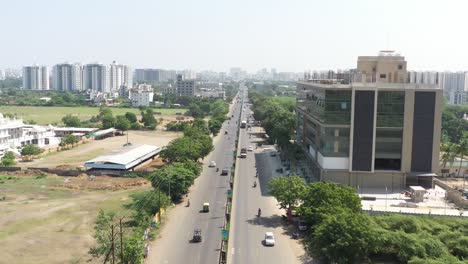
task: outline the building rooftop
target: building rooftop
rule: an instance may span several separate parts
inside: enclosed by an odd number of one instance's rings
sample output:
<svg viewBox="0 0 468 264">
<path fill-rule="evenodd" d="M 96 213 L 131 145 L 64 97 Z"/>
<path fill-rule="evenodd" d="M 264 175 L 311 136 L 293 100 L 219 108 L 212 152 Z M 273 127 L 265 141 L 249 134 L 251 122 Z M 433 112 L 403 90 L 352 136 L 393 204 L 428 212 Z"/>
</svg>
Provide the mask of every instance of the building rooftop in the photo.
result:
<svg viewBox="0 0 468 264">
<path fill-rule="evenodd" d="M 360 82 L 354 82 L 350 84 L 341 84 L 338 80 L 332 81 L 334 80 L 323 80 L 310 80 L 306 81 L 306 80 L 299 81 L 296 83 L 314 87 L 325 89 L 353 89 L 366 88 L 383 89 L 406 90 L 441 90 L 441 88 L 436 85 L 428 84 L 404 83 L 392 83 L 374 82 L 370 83 Z"/>
<path fill-rule="evenodd" d="M 125 147 L 119 150 L 113 152 L 109 154 L 100 156 L 85 162 L 84 166 L 89 168 L 102 169 L 117 169 L 126 170 L 132 168 L 150 158 L 156 155 L 160 152 L 161 148 L 157 146 L 149 145 L 141 145 L 139 146 Z"/>
</svg>

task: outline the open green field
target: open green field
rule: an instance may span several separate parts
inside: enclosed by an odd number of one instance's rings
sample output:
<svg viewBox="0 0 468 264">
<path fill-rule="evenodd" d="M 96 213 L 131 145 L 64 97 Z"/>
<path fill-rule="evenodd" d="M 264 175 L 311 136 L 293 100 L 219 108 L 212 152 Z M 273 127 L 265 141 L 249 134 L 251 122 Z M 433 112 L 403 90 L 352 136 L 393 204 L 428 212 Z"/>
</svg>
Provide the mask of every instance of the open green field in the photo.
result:
<svg viewBox="0 0 468 264">
<path fill-rule="evenodd" d="M 89 107 L 85 106 L 79 107 L 56 107 L 34 106 L 0 106 L 0 113 L 4 114 L 7 113 L 16 114 L 18 118 L 22 118 L 24 121 L 33 120 L 39 124 L 44 125 L 55 123 L 60 124 L 62 117 L 69 114 L 78 116 L 82 120 L 87 120 L 99 113 L 99 107 Z M 123 115 L 127 112 L 131 112 L 138 115 L 141 112 L 135 108 L 111 108 L 114 115 Z M 174 115 L 177 113 L 185 113 L 188 109 L 154 109 L 154 112 L 159 112 L 163 115 Z"/>
<path fill-rule="evenodd" d="M 88 183 L 87 178 L 70 177 L 68 183 L 64 183 L 66 177 L 50 176 L 42 178 L 35 175 L 25 176 L 6 176 L 0 175 L 0 197 L 7 198 L 0 202 L 0 247 L 2 251 L 0 263 L 37 263 L 41 264 L 52 263 L 98 263 L 87 254 L 90 247 L 95 243 L 92 236 L 94 223 L 97 214 L 100 209 L 111 210 L 118 212 L 126 212 L 123 205 L 129 202 L 129 194 L 148 188 L 142 186 L 127 190 L 92 190 L 83 189 Z M 96 182 L 102 185 L 127 184 L 131 179 L 114 178 L 99 178 Z M 73 184 L 73 188 L 63 188 L 67 184 Z"/>
</svg>

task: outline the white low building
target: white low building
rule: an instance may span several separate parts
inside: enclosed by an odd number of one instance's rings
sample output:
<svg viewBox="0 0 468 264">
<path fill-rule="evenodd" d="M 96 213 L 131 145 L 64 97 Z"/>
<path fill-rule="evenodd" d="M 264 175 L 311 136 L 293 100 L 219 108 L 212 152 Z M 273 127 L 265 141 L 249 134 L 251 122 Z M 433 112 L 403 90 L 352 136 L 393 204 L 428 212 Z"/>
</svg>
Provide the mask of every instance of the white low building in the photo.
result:
<svg viewBox="0 0 468 264">
<path fill-rule="evenodd" d="M 153 102 L 154 93 L 152 88 L 151 85 L 144 84 L 140 84 L 134 88 L 130 90 L 130 98 L 133 107 L 145 106 L 149 106 L 151 102 Z"/>
<path fill-rule="evenodd" d="M 55 133 L 53 127 L 48 126 L 30 125 L 26 124 L 20 119 L 12 119 L 4 116 L 0 113 L 0 152 L 4 152 L 10 150 L 15 150 L 19 147 L 26 145 L 33 144 L 38 146 L 42 148 L 51 145 L 56 145 L 59 143 L 59 139 L 55 137 Z"/>
</svg>

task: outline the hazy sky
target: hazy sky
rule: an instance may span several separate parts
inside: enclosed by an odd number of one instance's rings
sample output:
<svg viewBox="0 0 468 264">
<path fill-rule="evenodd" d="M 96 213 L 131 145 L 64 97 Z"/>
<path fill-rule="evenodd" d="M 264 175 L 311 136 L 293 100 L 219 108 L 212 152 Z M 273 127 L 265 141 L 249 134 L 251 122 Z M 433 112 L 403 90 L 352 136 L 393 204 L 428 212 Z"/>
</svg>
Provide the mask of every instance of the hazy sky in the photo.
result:
<svg viewBox="0 0 468 264">
<path fill-rule="evenodd" d="M 35 63 L 49 65 L 65 61 L 86 63 L 99 61 L 106 64 L 116 60 L 136 68 L 143 67 L 226 71 L 231 67 L 237 66 L 253 72 L 263 67 L 275 68 L 279 71 L 303 71 L 307 69 L 350 68 L 355 67 L 357 55 L 375 55 L 380 49 L 393 49 L 405 56 L 408 62 L 408 68 L 414 70 L 468 70 L 468 0 L 442 0 L 340 0 L 159 0 L 0 0 L 0 68 L 15 67 Z"/>
</svg>

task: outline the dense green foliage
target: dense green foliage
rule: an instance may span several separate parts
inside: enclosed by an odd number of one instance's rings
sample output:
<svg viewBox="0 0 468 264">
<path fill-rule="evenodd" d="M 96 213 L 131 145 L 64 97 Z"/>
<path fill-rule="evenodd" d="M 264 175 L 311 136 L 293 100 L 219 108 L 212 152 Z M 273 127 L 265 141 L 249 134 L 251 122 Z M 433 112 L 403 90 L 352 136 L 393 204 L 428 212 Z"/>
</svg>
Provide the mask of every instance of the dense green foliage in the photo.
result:
<svg viewBox="0 0 468 264">
<path fill-rule="evenodd" d="M 289 209 L 298 206 L 300 201 L 302 200 L 303 194 L 307 190 L 307 185 L 304 179 L 298 176 L 291 176 L 289 177 L 278 177 L 274 178 L 269 182 L 268 189 L 270 194 L 276 198 L 280 205 L 280 208 L 285 209 Z"/>
<path fill-rule="evenodd" d="M 16 159 L 15 154 L 11 151 L 7 151 L 1 159 L 1 165 L 6 167 L 15 165 L 16 163 Z"/>
<path fill-rule="evenodd" d="M 11 88 L 15 88 L 17 89 L 21 87 L 22 85 L 22 78 L 5 78 L 5 80 L 0 80 L 0 89 Z"/>
<path fill-rule="evenodd" d="M 0 105 L 7 105 L 9 104 L 23 106 L 76 106 L 87 105 L 86 98 L 84 94 L 72 93 L 68 92 L 50 91 L 52 90 L 44 91 L 26 91 L 15 89 L 6 89 L 1 91 L 0 101 Z M 45 97 L 51 98 L 49 101 L 39 99 Z"/>
<path fill-rule="evenodd" d="M 455 106 L 445 105 L 442 115 L 442 133 L 446 140 L 453 143 L 458 144 L 462 138 L 464 133 L 468 131 L 468 120 L 465 120 L 462 118 L 464 114 L 468 114 L 468 106 Z"/>
<path fill-rule="evenodd" d="M 160 156 L 165 160 L 171 163 L 176 162 L 197 161 L 202 158 L 206 157 L 213 149 L 213 144 L 212 139 L 209 135 L 209 130 L 205 121 L 201 119 L 196 119 L 191 126 L 188 126 L 184 131 L 184 136 L 173 140 L 161 151 Z"/>
<path fill-rule="evenodd" d="M 468 259 L 468 219 L 462 218 L 449 218 L 392 214 L 375 216 L 370 216 L 361 212 L 361 205 L 359 197 L 353 188 L 343 185 L 337 185 L 333 183 L 315 182 L 304 187 L 290 189 L 298 207 L 298 213 L 311 227 L 306 232 L 304 243 L 309 253 L 322 259 L 329 263 L 368 263 L 378 256 L 400 263 L 465 263 Z M 271 186 L 284 186 L 276 189 L 286 188 L 288 184 L 288 178 L 284 176 L 282 180 L 272 180 Z M 280 203 L 284 204 L 284 193 L 272 193 Z"/>
<path fill-rule="evenodd" d="M 285 102 L 276 100 L 274 98 L 251 89 L 249 91 L 249 98 L 253 105 L 252 109 L 253 109 L 255 119 L 262 122 L 262 125 L 272 141 L 276 143 L 282 149 L 287 149 L 290 144 L 290 141 L 294 135 L 296 120 L 294 113 L 294 105 L 289 102 Z"/>
<path fill-rule="evenodd" d="M 43 152 L 43 150 L 36 145 L 30 144 L 31 145 L 26 145 L 22 147 L 21 152 L 20 152 L 22 156 L 32 156 L 37 155 Z"/>
</svg>

